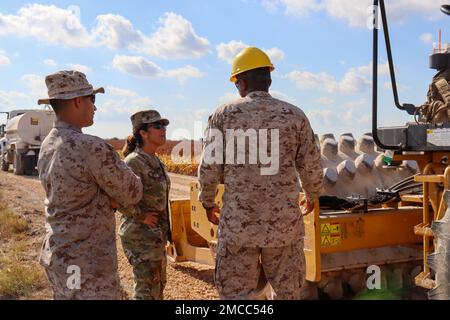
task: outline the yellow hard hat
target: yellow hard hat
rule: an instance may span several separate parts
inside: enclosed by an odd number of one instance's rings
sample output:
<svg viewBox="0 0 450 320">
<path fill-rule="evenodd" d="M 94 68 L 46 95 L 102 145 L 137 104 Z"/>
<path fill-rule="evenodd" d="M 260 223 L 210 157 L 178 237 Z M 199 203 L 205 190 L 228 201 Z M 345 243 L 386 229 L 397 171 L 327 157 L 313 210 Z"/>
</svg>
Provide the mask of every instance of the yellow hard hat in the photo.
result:
<svg viewBox="0 0 450 320">
<path fill-rule="evenodd" d="M 265 67 L 269 67 L 271 72 L 275 69 L 267 54 L 261 50 L 255 47 L 247 47 L 236 56 L 233 63 L 232 72 L 230 80 L 231 82 L 235 82 L 237 80 L 236 75 L 240 74 L 247 71 L 259 68 Z"/>
</svg>

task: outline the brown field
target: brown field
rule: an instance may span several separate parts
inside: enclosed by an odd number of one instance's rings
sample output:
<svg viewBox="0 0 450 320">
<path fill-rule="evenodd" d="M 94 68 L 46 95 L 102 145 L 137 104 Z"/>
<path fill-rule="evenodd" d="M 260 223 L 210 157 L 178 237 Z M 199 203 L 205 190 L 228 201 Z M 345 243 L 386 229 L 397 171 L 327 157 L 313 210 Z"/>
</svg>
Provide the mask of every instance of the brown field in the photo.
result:
<svg viewBox="0 0 450 320">
<path fill-rule="evenodd" d="M 200 152 L 195 153 L 195 145 L 199 151 L 201 149 L 201 141 L 191 141 L 191 152 L 190 156 L 186 155 L 181 152 L 174 156 L 184 157 L 176 161 L 176 164 L 172 159 L 172 152 L 176 145 L 183 141 L 176 141 L 168 140 L 165 145 L 157 149 L 157 154 L 160 159 L 164 164 L 168 172 L 185 175 L 193 176 L 197 176 L 197 174 L 200 156 Z M 106 141 L 113 146 L 119 153 L 123 157 L 121 152 L 126 140 L 110 139 Z"/>
<path fill-rule="evenodd" d="M 19 300 L 25 299 L 38 300 L 52 299 L 52 292 L 44 270 L 40 265 L 38 261 L 42 243 L 45 234 L 44 191 L 36 177 L 28 177 L 18 176 L 0 171 L 0 300 L 8 299 Z M 167 300 L 208 300 L 219 299 L 213 281 L 213 267 L 190 262 L 178 263 L 169 262 L 167 268 L 167 284 L 164 294 Z M 131 299 L 133 291 L 133 276 L 132 269 L 124 254 L 119 237 L 117 235 L 117 250 L 119 266 L 119 273 L 124 299 Z M 187 198 L 189 194 L 189 184 L 193 178 L 175 175 L 171 176 L 172 185 L 170 198 Z M 120 224 L 120 213 L 116 213 L 117 229 Z"/>
</svg>

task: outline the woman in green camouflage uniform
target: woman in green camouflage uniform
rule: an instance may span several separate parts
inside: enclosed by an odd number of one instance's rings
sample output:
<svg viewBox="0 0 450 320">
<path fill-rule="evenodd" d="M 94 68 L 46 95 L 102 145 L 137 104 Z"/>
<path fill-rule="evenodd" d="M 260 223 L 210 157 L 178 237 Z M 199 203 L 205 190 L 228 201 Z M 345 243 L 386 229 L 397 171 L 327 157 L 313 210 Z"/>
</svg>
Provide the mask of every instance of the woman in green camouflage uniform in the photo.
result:
<svg viewBox="0 0 450 320">
<path fill-rule="evenodd" d="M 169 197 L 170 181 L 163 164 L 155 154 L 157 148 L 166 143 L 166 127 L 170 122 L 166 119 L 162 119 L 159 113 L 153 109 L 136 113 L 131 117 L 133 128 L 133 134 L 128 139 L 123 151 L 125 157 L 125 163 L 141 178 L 144 188 L 143 197 L 136 207 L 121 209 L 122 217 L 122 222 L 119 233 L 125 254 L 133 268 L 135 287 L 133 298 L 137 300 L 163 299 L 163 292 L 166 282 L 166 268 L 167 262 L 165 248 L 167 242 L 170 238 L 169 211 L 168 203 Z"/>
</svg>

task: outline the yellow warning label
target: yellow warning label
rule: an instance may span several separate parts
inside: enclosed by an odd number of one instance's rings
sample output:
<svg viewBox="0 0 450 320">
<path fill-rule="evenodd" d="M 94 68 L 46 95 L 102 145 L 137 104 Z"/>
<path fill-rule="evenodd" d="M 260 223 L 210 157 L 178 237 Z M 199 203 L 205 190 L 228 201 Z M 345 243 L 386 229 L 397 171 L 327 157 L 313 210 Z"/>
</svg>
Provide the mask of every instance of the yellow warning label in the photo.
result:
<svg viewBox="0 0 450 320">
<path fill-rule="evenodd" d="M 340 224 L 338 223 L 328 223 L 326 224 L 321 224 L 321 246 L 324 247 L 336 246 L 341 244 L 341 231 Z"/>
<path fill-rule="evenodd" d="M 321 238 L 321 246 L 324 247 L 328 247 L 337 246 L 341 244 L 341 240 L 340 236 L 338 237 L 333 237 L 330 235 L 322 235 Z"/>
<path fill-rule="evenodd" d="M 330 228 L 330 224 L 322 224 L 321 227 L 321 233 L 323 234 L 328 233 L 326 234 L 331 233 L 329 226 Z"/>
</svg>

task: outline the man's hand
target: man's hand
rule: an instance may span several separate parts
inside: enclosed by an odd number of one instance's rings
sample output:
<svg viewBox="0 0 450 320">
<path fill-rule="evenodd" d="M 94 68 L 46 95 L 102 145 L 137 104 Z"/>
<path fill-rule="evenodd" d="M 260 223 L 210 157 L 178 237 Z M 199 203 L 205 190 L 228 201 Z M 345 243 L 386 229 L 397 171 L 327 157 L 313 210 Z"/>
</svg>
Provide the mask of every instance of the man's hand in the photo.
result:
<svg viewBox="0 0 450 320">
<path fill-rule="evenodd" d="M 214 206 L 214 207 L 210 209 L 206 209 L 207 216 L 209 221 L 215 225 L 219 225 L 219 217 L 215 214 L 220 214 L 220 208 L 216 206 Z"/>
<path fill-rule="evenodd" d="M 157 225 L 159 213 L 155 212 L 150 212 L 146 213 L 146 216 L 143 222 L 143 223 L 152 228 L 155 228 Z"/>
<path fill-rule="evenodd" d="M 118 209 L 118 204 L 116 200 L 112 198 L 109 198 L 110 206 L 111 209 L 116 210 Z"/>
<path fill-rule="evenodd" d="M 310 214 L 314 209 L 314 202 L 309 201 L 305 199 L 303 199 L 300 203 L 300 207 L 302 216 L 306 216 Z"/>
</svg>

